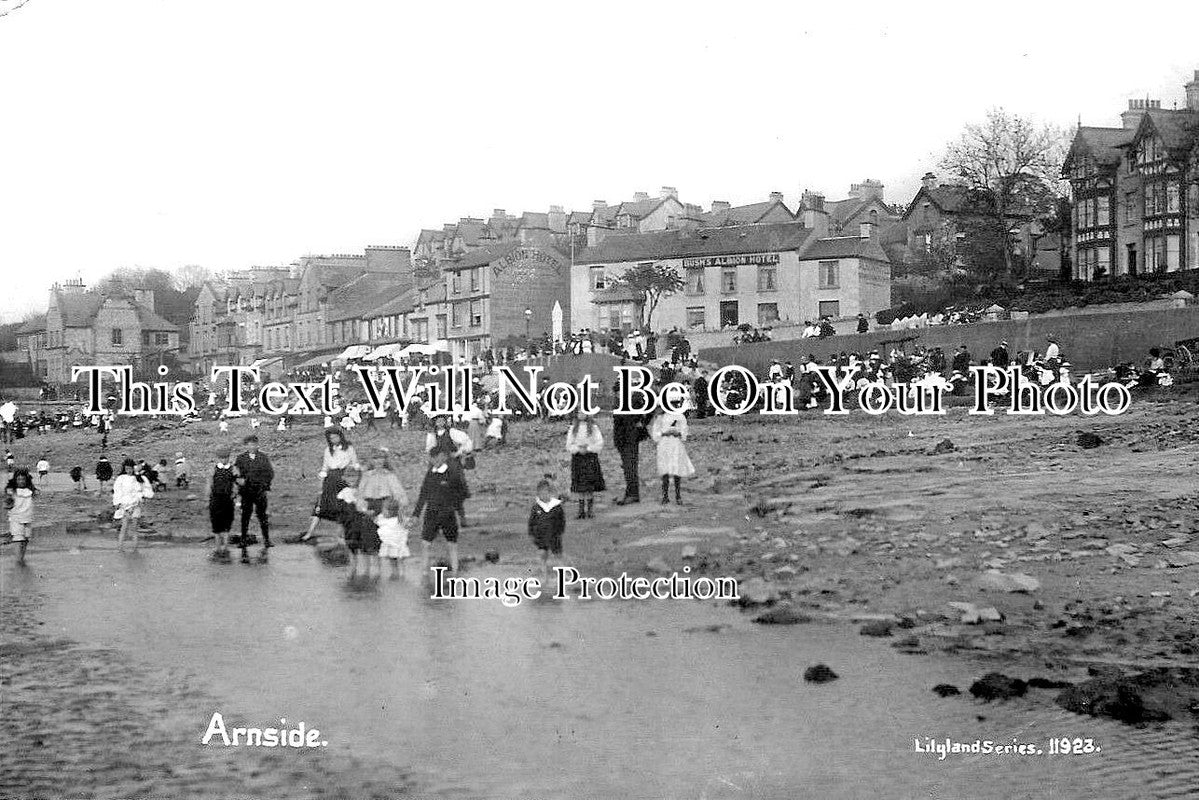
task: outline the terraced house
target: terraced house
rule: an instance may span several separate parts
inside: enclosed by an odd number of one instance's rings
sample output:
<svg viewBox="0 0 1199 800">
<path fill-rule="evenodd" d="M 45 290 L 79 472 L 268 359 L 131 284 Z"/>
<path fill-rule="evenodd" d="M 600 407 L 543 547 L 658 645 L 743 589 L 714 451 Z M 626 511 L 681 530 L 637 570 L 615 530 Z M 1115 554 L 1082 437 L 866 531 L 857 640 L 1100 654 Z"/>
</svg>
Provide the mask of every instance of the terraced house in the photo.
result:
<svg viewBox="0 0 1199 800">
<path fill-rule="evenodd" d="M 1157 99 L 1134 99 L 1121 115 L 1122 127 L 1078 127 L 1065 163 L 1063 174 L 1072 187 L 1071 252 L 1073 278 L 1088 281 L 1114 276 L 1172 272 L 1199 268 L 1199 69 L 1185 86 L 1186 107 L 1165 109 Z"/>
</svg>

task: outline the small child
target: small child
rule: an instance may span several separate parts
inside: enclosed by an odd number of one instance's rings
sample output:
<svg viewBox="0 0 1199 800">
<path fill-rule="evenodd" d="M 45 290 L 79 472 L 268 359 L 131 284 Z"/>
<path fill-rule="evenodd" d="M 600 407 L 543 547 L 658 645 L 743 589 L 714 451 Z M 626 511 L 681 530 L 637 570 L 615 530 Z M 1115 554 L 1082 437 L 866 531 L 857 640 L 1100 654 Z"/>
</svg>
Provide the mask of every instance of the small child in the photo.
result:
<svg viewBox="0 0 1199 800">
<path fill-rule="evenodd" d="M 152 477 L 154 484 L 154 489 L 159 491 L 167 489 L 164 476 L 167 474 L 168 464 L 166 459 L 162 457 L 152 472 Z"/>
<path fill-rule="evenodd" d="M 99 487 L 102 492 L 106 489 L 105 484 L 113 479 L 113 468 L 106 456 L 101 456 L 96 465 L 95 470 L 95 476 L 100 485 Z"/>
<path fill-rule="evenodd" d="M 501 446 L 504 442 L 506 421 L 502 416 L 491 413 L 487 424 L 484 443 L 484 449 Z"/>
<path fill-rule="evenodd" d="M 213 554 L 213 560 L 228 563 L 231 559 L 228 546 L 228 535 L 232 527 L 235 515 L 235 505 L 234 494 L 236 487 L 236 472 L 230 458 L 232 449 L 226 445 L 216 450 L 217 460 L 208 485 L 208 497 L 210 521 L 216 544 L 216 549 Z M 248 553 L 243 542 L 242 549 L 242 561 L 248 562 Z"/>
<path fill-rule="evenodd" d="M 281 415 L 279 418 L 276 428 L 277 432 L 283 432 L 287 431 L 285 417 Z"/>
<path fill-rule="evenodd" d="M 50 465 L 48 461 L 48 452 L 37 462 L 36 469 L 40 478 L 45 478 L 48 474 L 50 469 Z"/>
<path fill-rule="evenodd" d="M 681 479 L 695 475 L 695 469 L 687 453 L 685 444 L 688 434 L 688 424 L 684 415 L 676 412 L 659 412 L 654 416 L 650 429 L 651 438 L 657 443 L 657 462 L 659 474 L 661 478 L 661 503 L 664 505 L 669 503 L 669 490 L 672 478 L 676 503 L 681 505 Z"/>
<path fill-rule="evenodd" d="M 14 467 L 15 460 L 13 455 L 10 450 L 6 450 L 5 458 L 6 472 L 12 472 Z"/>
<path fill-rule="evenodd" d="M 82 491 L 87 488 L 84 479 L 82 467 L 77 465 L 71 469 L 69 474 L 75 486 L 76 493 Z"/>
<path fill-rule="evenodd" d="M 379 560 L 390 559 L 392 566 L 392 579 L 399 578 L 403 571 L 402 561 L 411 555 L 408 545 L 409 532 L 400 518 L 400 504 L 394 497 L 386 500 L 381 516 L 376 517 L 377 531 L 380 542 Z"/>
<path fill-rule="evenodd" d="M 362 472 L 356 467 L 347 467 L 343 473 L 343 479 L 347 485 L 337 493 L 337 498 L 342 504 L 339 513 L 339 521 L 343 527 L 343 536 L 350 553 L 351 577 L 356 576 L 360 553 L 362 554 L 366 577 L 370 577 L 372 560 L 378 563 L 380 543 L 377 527 L 372 516 L 367 512 L 368 508 L 365 500 L 359 497 L 359 485 Z"/>
<path fill-rule="evenodd" d="M 138 528 L 143 500 L 153 497 L 152 485 L 144 474 L 137 474 L 137 464 L 132 458 L 126 458 L 122 464 L 122 473 L 114 480 L 113 491 L 114 519 L 120 522 L 118 541 L 118 549 L 123 549 L 125 536 L 132 528 L 133 549 L 136 550 L 138 545 Z"/>
<path fill-rule="evenodd" d="M 17 565 L 24 565 L 27 546 L 32 534 L 33 510 L 33 499 L 36 492 L 32 478 L 27 469 L 16 469 L 6 486 L 5 495 L 5 505 L 8 510 L 10 541 L 18 544 Z"/>
<path fill-rule="evenodd" d="M 187 461 L 182 452 L 178 450 L 175 455 L 174 466 L 175 484 L 177 488 L 187 489 L 189 487 L 188 468 Z"/>
<path fill-rule="evenodd" d="M 528 523 L 528 532 L 539 550 L 541 555 L 543 570 L 548 571 L 550 554 L 560 563 L 562 551 L 562 538 L 566 523 L 565 513 L 559 498 L 553 495 L 551 483 L 548 479 L 542 479 L 537 484 L 535 501 L 532 507 Z"/>
</svg>

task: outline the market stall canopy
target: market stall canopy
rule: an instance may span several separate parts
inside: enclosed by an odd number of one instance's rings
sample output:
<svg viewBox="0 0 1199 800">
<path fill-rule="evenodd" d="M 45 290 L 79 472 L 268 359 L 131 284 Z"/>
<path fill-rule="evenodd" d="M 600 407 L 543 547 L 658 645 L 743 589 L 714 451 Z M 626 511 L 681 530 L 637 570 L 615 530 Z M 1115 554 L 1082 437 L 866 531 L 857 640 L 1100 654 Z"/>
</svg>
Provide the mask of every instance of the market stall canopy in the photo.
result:
<svg viewBox="0 0 1199 800">
<path fill-rule="evenodd" d="M 427 344 L 417 343 L 409 345 L 402 349 L 397 355 L 401 356 L 422 355 L 433 355 L 439 352 L 448 352 L 448 343 L 443 341 L 439 341 L 432 344 Z"/>
<path fill-rule="evenodd" d="M 299 369 L 327 364 L 334 358 L 327 353 L 311 357 L 295 365 L 294 369 Z"/>
<path fill-rule="evenodd" d="M 392 343 L 379 346 L 363 357 L 363 360 L 370 361 L 374 361 L 384 357 L 393 357 L 399 354 L 405 349 L 405 345 L 398 343 Z"/>
<path fill-rule="evenodd" d="M 344 350 L 336 359 L 345 361 L 362 358 L 372 351 L 368 345 L 351 345 Z"/>
<path fill-rule="evenodd" d="M 276 356 L 278 357 L 265 358 L 259 359 L 250 364 L 250 367 L 256 369 L 260 369 L 266 366 L 282 360 L 282 356 Z"/>
</svg>

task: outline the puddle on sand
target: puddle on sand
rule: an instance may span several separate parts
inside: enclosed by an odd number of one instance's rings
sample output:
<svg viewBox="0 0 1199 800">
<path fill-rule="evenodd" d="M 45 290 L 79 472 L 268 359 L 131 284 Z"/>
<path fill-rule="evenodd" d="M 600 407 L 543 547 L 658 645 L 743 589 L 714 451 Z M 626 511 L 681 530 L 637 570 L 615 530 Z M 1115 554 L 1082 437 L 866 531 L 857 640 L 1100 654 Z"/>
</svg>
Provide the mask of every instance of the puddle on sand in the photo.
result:
<svg viewBox="0 0 1199 800">
<path fill-rule="evenodd" d="M 964 698 L 938 699 L 929 689 L 938 682 L 967 687 L 975 674 L 962 663 L 906 656 L 844 628 L 819 625 L 761 628 L 736 611 L 685 601 L 622 602 L 538 601 L 507 609 L 495 600 L 433 601 L 413 582 L 348 583 L 343 572 L 319 566 L 308 547 L 275 547 L 270 565 L 212 564 L 202 548 L 157 548 L 134 557 L 97 549 L 41 554 L 34 571 L 3 567 L 11 591 L 27 580 L 46 596 L 45 633 L 118 649 L 151 666 L 189 673 L 222 708 L 194 708 L 195 729 L 179 733 L 198 740 L 215 709 L 241 724 L 268 726 L 281 717 L 319 727 L 331 746 L 369 763 L 410 768 L 435 796 L 529 797 L 533 796 L 765 798 L 948 797 L 991 798 L 1192 796 L 1199 781 L 1199 741 L 1190 727 L 1175 723 L 1141 731 L 1026 701 L 982 706 Z M 937 756 L 914 753 L 914 738 L 1045 743 L 1050 736 L 1091 736 L 1104 750 L 1089 756 Z M 828 663 L 841 679 L 818 687 L 801 681 L 806 666 Z"/>
</svg>

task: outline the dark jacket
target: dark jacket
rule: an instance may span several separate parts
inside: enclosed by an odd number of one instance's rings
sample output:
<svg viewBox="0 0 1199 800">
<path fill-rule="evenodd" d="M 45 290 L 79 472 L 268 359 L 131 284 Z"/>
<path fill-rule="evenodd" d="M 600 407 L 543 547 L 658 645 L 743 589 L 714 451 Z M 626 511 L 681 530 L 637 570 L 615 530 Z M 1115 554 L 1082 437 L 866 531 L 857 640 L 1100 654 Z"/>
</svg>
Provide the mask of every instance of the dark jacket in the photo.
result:
<svg viewBox="0 0 1199 800">
<path fill-rule="evenodd" d="M 528 534 L 538 545 L 560 539 L 565 530 L 566 520 L 563 506 L 559 504 L 549 511 L 544 511 L 538 503 L 533 503 L 528 523 Z"/>
<path fill-rule="evenodd" d="M 246 452 L 239 455 L 234 463 L 238 473 L 244 480 L 242 491 L 247 492 L 270 491 L 274 476 L 274 471 L 269 459 L 264 453 L 258 452 L 252 460 L 250 454 Z"/>
<path fill-rule="evenodd" d="M 613 413 L 613 444 L 619 450 L 632 449 L 649 436 L 647 427 L 648 423 L 647 415 L 633 414 L 619 414 Z"/>
<path fill-rule="evenodd" d="M 1010 363 L 1010 355 L 1008 349 L 1001 346 L 991 351 L 991 362 L 995 367 L 1006 368 Z"/>
<path fill-rule="evenodd" d="M 431 469 L 427 471 L 423 481 L 414 511 L 414 516 L 419 516 L 426 507 L 432 510 L 442 511 L 456 509 L 461 505 L 466 496 L 466 487 L 461 471 L 448 464 L 445 473 L 437 473 Z"/>
<path fill-rule="evenodd" d="M 952 370 L 960 372 L 964 375 L 968 372 L 971 360 L 970 352 L 959 352 L 954 355 L 952 362 Z"/>
</svg>

